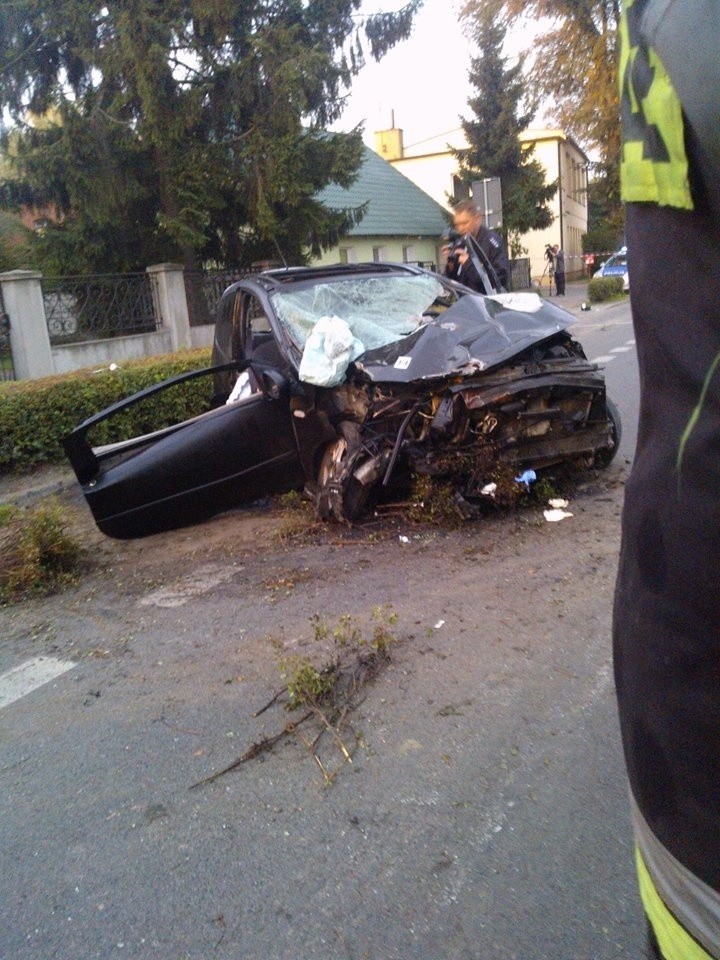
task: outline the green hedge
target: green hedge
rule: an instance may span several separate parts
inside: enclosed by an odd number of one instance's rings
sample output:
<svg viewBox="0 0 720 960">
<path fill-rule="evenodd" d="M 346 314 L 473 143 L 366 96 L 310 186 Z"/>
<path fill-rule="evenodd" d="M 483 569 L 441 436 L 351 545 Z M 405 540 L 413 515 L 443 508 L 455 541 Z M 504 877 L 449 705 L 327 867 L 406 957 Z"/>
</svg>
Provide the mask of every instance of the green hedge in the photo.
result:
<svg viewBox="0 0 720 960">
<path fill-rule="evenodd" d="M 620 276 L 609 276 L 607 277 L 598 277 L 590 280 L 588 286 L 588 297 L 591 303 L 596 303 L 618 298 L 623 295 L 623 278 Z"/>
<path fill-rule="evenodd" d="M 165 379 L 210 365 L 210 350 L 202 348 L 139 360 L 127 361 L 114 370 L 103 368 L 100 372 L 87 369 L 64 375 L 28 381 L 0 382 L 0 473 L 28 471 L 39 464 L 64 461 L 65 457 L 61 442 L 63 437 L 89 416 L 122 399 Z M 202 377 L 167 391 L 94 428 L 91 435 L 91 442 L 96 445 L 148 432 L 197 414 L 208 408 L 212 387 L 211 379 Z"/>
</svg>

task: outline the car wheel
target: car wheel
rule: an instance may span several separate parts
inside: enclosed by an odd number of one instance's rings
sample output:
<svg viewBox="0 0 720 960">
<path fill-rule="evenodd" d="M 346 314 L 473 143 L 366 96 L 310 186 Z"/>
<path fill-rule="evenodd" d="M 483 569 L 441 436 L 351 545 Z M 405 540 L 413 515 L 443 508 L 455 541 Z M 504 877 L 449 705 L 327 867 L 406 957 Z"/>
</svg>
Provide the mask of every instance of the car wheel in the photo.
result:
<svg viewBox="0 0 720 960">
<path fill-rule="evenodd" d="M 607 415 L 611 425 L 611 430 L 612 446 L 604 448 L 596 452 L 594 460 L 594 466 L 602 468 L 609 466 L 618 451 L 622 435 L 622 425 L 619 410 L 612 400 L 606 397 L 606 403 Z"/>
<path fill-rule="evenodd" d="M 351 447 L 345 436 L 340 436 L 325 448 L 319 466 L 317 480 L 316 509 L 319 516 L 325 520 L 333 519 L 341 521 L 353 522 L 360 516 L 367 504 L 369 498 L 370 488 L 359 482 L 352 474 L 357 464 L 360 451 L 351 452 Z"/>
</svg>

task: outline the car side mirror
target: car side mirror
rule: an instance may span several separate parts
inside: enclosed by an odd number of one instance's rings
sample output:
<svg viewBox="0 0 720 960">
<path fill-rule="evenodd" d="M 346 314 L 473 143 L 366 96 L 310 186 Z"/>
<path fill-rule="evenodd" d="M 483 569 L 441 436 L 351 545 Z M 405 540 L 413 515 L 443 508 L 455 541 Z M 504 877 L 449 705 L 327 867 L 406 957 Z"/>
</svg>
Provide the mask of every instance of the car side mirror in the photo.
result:
<svg viewBox="0 0 720 960">
<path fill-rule="evenodd" d="M 286 378 L 280 371 L 275 368 L 266 368 L 258 371 L 263 393 L 271 399 L 278 400 L 288 391 L 288 382 Z"/>
</svg>

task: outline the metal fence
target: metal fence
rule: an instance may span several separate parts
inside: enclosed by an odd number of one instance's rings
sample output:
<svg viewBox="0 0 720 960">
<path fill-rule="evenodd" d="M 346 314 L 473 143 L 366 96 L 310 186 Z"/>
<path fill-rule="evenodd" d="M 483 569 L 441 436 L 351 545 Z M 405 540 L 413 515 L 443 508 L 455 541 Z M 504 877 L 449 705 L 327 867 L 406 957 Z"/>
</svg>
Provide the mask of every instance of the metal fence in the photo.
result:
<svg viewBox="0 0 720 960">
<path fill-rule="evenodd" d="M 517 291 L 530 289 L 532 285 L 531 282 L 531 271 L 529 258 L 511 259 L 511 282 L 510 289 Z"/>
<path fill-rule="evenodd" d="M 0 381 L 7 380 L 14 380 L 15 376 L 10 339 L 10 320 L 5 310 L 2 292 L 2 288 L 0 286 Z"/>
<path fill-rule="evenodd" d="M 184 270 L 184 280 L 190 326 L 197 326 L 214 322 L 216 308 L 225 289 L 231 284 L 245 276 L 249 271 L 237 271 L 217 269 L 203 272 Z"/>
<path fill-rule="evenodd" d="M 159 324 L 155 314 L 150 275 L 142 274 L 106 275 L 42 279 L 42 290 L 50 342 L 54 345 L 65 343 L 109 338 L 153 332 L 158 329 Z"/>
</svg>

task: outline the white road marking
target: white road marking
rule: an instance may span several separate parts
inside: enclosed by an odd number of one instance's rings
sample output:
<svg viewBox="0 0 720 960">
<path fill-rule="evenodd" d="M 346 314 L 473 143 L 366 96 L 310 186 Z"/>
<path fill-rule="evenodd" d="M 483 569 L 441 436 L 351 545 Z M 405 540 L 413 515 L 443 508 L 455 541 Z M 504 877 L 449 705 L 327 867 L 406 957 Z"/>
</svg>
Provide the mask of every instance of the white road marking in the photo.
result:
<svg viewBox="0 0 720 960">
<path fill-rule="evenodd" d="M 601 355 L 590 360 L 589 362 L 597 364 L 606 364 L 616 358 L 618 354 L 619 354 L 631 351 L 635 346 L 635 340 L 632 339 L 625 342 L 625 344 L 611 349 L 609 354 L 605 355 Z"/>
<path fill-rule="evenodd" d="M 71 669 L 76 665 L 74 662 L 64 661 L 49 657 L 38 656 L 0 675 L 0 709 L 19 699 Z"/>
</svg>

